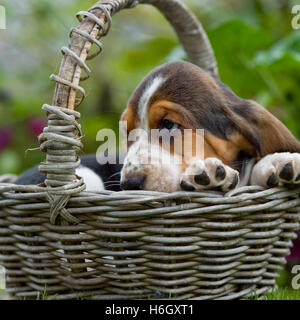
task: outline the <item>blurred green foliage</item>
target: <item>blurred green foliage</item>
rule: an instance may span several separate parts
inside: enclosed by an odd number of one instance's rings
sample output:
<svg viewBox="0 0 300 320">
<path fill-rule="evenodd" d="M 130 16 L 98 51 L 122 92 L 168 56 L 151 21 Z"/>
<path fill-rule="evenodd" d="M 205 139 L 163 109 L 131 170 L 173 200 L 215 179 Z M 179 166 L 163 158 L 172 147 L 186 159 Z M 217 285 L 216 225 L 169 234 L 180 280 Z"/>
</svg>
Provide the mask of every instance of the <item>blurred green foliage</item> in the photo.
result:
<svg viewBox="0 0 300 320">
<path fill-rule="evenodd" d="M 241 97 L 256 100 L 283 121 L 296 136 L 300 137 L 299 117 L 300 113 L 300 32 L 292 29 L 291 24 L 292 17 L 291 8 L 295 2 L 286 0 L 227 0 L 183 0 L 193 11 L 204 25 L 216 54 L 222 81 L 226 83 Z M 71 27 L 77 25 L 75 15 L 77 11 L 87 9 L 93 4 L 95 0 L 0 0 L 0 4 L 6 6 L 7 16 L 7 30 L 0 30 L 0 130 L 5 138 L 0 145 L 0 174 L 10 172 L 18 173 L 43 159 L 45 155 L 38 151 L 25 152 L 26 149 L 37 147 L 37 137 L 39 126 L 43 124 L 44 112 L 40 110 L 43 103 L 51 103 L 54 85 L 49 79 L 50 74 L 58 72 L 61 57 L 59 49 L 68 43 L 68 35 Z M 108 37 L 103 38 L 104 50 L 103 55 L 87 63 L 93 72 L 91 79 L 83 83 L 88 97 L 80 107 L 82 115 L 81 122 L 84 134 L 85 153 L 95 152 L 100 143 L 96 141 L 96 132 L 102 128 L 118 129 L 118 119 L 131 93 L 144 76 L 154 67 L 165 62 L 186 58 L 172 30 L 163 17 L 154 9 L 148 6 L 140 6 L 132 10 L 125 10 L 114 17 L 112 29 Z"/>
</svg>

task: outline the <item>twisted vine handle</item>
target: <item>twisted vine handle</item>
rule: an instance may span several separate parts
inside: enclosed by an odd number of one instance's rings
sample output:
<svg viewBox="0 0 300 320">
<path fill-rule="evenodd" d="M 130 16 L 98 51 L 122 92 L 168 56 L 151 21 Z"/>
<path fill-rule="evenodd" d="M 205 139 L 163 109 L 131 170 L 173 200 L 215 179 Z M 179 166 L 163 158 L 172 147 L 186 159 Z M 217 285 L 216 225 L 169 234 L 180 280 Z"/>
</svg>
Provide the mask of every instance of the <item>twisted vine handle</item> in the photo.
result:
<svg viewBox="0 0 300 320">
<path fill-rule="evenodd" d="M 70 36 L 71 36 L 69 47 L 61 48 L 64 55 L 59 72 L 59 76 L 51 76 L 52 80 L 57 81 L 57 84 L 53 100 L 53 105 L 73 109 L 81 103 L 85 93 L 83 89 L 79 86 L 79 82 L 88 78 L 90 74 L 90 70 L 85 63 L 85 59 L 91 59 L 100 53 L 102 49 L 102 44 L 98 39 L 108 34 L 111 24 L 111 16 L 123 9 L 134 7 L 139 4 L 150 4 L 156 7 L 162 12 L 173 27 L 176 32 L 181 43 L 185 50 L 190 61 L 199 66 L 215 77 L 218 77 L 218 71 L 214 55 L 210 44 L 206 34 L 201 24 L 193 14 L 188 10 L 184 4 L 177 0 L 113 0 L 109 1 L 98 1 L 92 8 L 87 11 L 82 11 L 77 14 L 80 24 L 78 28 L 72 28 Z M 93 55 L 88 57 L 88 53 L 93 44 L 97 45 L 100 49 Z M 77 90 L 82 93 L 82 97 L 76 104 L 75 100 Z M 80 78 L 82 68 L 86 73 L 86 77 Z M 80 16 L 85 16 L 84 20 Z"/>
</svg>

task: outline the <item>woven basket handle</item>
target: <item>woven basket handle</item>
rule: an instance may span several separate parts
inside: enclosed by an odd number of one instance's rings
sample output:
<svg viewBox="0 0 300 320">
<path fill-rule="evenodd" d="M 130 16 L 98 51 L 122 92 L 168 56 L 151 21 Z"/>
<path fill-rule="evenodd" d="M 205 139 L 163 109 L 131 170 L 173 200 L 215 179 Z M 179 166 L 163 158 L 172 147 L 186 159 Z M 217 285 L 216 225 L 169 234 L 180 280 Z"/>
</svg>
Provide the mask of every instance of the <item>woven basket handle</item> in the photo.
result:
<svg viewBox="0 0 300 320">
<path fill-rule="evenodd" d="M 88 10 L 79 12 L 76 16 L 80 22 L 79 26 L 71 29 L 69 46 L 62 48 L 63 57 L 58 75 L 51 75 L 50 79 L 57 83 L 54 94 L 52 106 L 44 105 L 43 110 L 47 111 L 48 121 L 48 126 L 39 137 L 40 149 L 47 153 L 46 161 L 40 164 L 39 170 L 48 176 L 44 183 L 50 187 L 64 187 L 64 192 L 75 188 L 77 192 L 81 190 L 80 184 L 74 183 L 77 179 L 75 170 L 79 164 L 77 153 L 82 147 L 80 126 L 76 120 L 81 114 L 74 109 L 83 101 L 86 91 L 78 84 L 89 77 L 91 72 L 85 61 L 92 58 L 102 52 L 102 43 L 98 40 L 107 34 L 111 25 L 111 16 L 121 10 L 134 7 L 140 3 L 153 5 L 161 11 L 174 28 L 191 62 L 201 67 L 214 77 L 218 79 L 218 71 L 214 55 L 208 39 L 200 23 L 192 13 L 178 0 L 101 0 Z M 94 43 L 99 49 L 93 54 L 88 55 L 91 48 Z M 78 90 L 81 94 L 81 99 L 76 98 Z M 81 76 L 83 70 L 85 75 Z"/>
<path fill-rule="evenodd" d="M 55 92 L 53 101 L 53 105 L 73 109 L 81 103 L 85 94 L 83 88 L 79 87 L 79 81 L 85 79 L 89 76 L 90 72 L 85 63 L 90 49 L 93 43 L 99 47 L 99 54 L 102 49 L 102 44 L 96 39 L 108 33 L 111 23 L 111 16 L 122 9 L 127 8 L 132 8 L 140 3 L 151 4 L 158 8 L 165 16 L 171 24 L 176 32 L 185 50 L 190 61 L 199 66 L 218 79 L 218 72 L 214 54 L 206 34 L 201 24 L 193 14 L 179 0 L 141 0 L 137 1 L 131 0 L 112 0 L 110 1 L 99 1 L 87 12 L 82 11 L 77 15 L 81 22 L 78 27 L 72 29 L 70 43 L 68 48 L 62 48 L 64 55 L 58 76 L 51 76 L 51 79 L 58 82 Z M 75 99 L 77 90 L 81 92 L 82 98 L 76 103 Z M 80 76 L 82 68 L 86 73 L 86 77 L 82 78 Z M 80 20 L 82 15 L 87 18 Z"/>
</svg>

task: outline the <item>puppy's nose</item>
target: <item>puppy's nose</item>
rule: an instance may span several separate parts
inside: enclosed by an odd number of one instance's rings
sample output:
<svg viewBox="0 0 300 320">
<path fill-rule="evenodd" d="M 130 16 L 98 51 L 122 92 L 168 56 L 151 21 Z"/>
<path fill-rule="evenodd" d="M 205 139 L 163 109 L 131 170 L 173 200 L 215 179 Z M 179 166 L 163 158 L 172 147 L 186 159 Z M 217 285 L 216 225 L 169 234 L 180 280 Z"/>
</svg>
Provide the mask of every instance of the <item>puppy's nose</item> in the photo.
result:
<svg viewBox="0 0 300 320">
<path fill-rule="evenodd" d="M 139 176 L 141 177 L 135 177 L 129 178 L 121 182 L 121 189 L 126 190 L 142 190 L 144 185 L 145 177 L 143 176 Z"/>
</svg>

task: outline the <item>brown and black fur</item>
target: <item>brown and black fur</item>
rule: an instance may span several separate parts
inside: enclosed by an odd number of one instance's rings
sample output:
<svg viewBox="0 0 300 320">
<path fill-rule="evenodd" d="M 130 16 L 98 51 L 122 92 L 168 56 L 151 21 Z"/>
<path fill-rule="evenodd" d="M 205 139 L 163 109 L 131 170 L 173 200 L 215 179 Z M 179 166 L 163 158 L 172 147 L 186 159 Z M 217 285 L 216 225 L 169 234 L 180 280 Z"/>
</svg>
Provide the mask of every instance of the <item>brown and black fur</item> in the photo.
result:
<svg viewBox="0 0 300 320">
<path fill-rule="evenodd" d="M 217 151 L 223 144 L 222 148 L 232 148 L 232 155 L 222 161 L 232 165 L 241 161 L 245 158 L 254 157 L 258 160 L 268 154 L 276 152 L 300 152 L 300 144 L 292 134 L 281 122 L 265 109 L 254 101 L 243 99 L 235 95 L 231 89 L 220 81 L 216 80 L 197 66 L 187 62 L 177 61 L 156 68 L 142 81 L 130 99 L 128 107 L 130 113 L 131 129 L 134 124 L 132 117 L 137 115 L 137 108 L 139 99 L 150 81 L 159 75 L 168 78 L 157 90 L 149 102 L 150 108 L 157 100 L 166 100 L 184 107 L 181 115 L 191 128 L 204 129 L 206 142 L 222 157 L 222 152 Z"/>
</svg>

